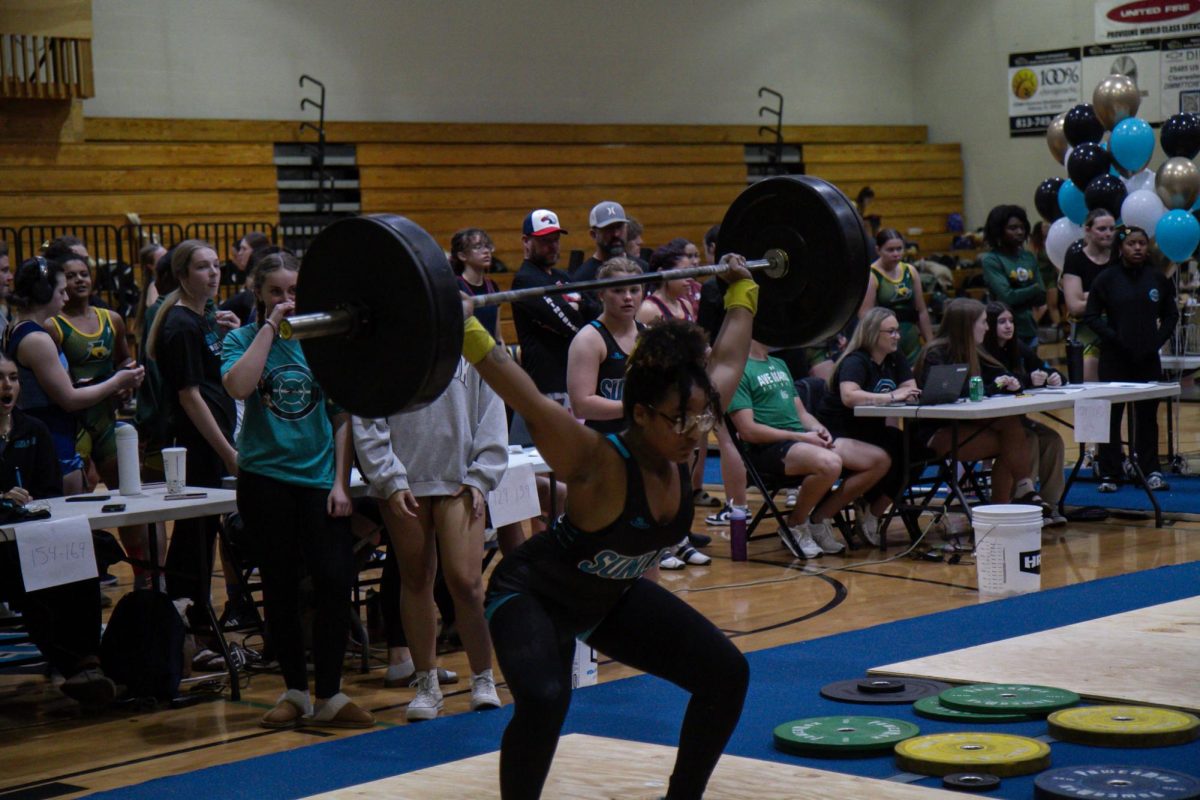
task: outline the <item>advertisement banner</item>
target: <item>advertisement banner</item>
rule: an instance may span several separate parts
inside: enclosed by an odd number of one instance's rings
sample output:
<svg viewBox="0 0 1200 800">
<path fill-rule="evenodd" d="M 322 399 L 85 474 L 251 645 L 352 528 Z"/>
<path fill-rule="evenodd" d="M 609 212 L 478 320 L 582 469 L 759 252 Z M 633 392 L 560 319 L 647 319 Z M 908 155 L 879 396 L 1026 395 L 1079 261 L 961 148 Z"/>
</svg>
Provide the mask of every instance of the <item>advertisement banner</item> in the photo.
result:
<svg viewBox="0 0 1200 800">
<path fill-rule="evenodd" d="M 1083 50 L 1083 102 L 1090 103 L 1096 86 L 1109 75 L 1118 74 L 1127 76 L 1137 84 L 1142 99 L 1137 116 L 1151 123 L 1159 123 L 1164 117 L 1160 115 L 1161 76 L 1160 67 L 1160 42 L 1143 40 L 1085 46 Z"/>
<path fill-rule="evenodd" d="M 1171 116 L 1183 112 L 1200 113 L 1200 36 L 1183 39 L 1170 39 L 1162 42 L 1161 63 L 1161 119 L 1165 120 Z"/>
<path fill-rule="evenodd" d="M 1054 117 L 1082 102 L 1082 76 L 1080 48 L 1065 48 L 1057 50 L 1014 54 L 1009 55 L 1008 85 L 1010 136 L 1043 135 Z"/>
<path fill-rule="evenodd" d="M 1111 0 L 1096 0 L 1094 7 L 1095 27 L 1095 40 L 1100 43 L 1109 43 L 1128 40 L 1182 37 L 1200 34 L 1200 0 L 1135 0 L 1124 2 L 1115 2 Z"/>
</svg>

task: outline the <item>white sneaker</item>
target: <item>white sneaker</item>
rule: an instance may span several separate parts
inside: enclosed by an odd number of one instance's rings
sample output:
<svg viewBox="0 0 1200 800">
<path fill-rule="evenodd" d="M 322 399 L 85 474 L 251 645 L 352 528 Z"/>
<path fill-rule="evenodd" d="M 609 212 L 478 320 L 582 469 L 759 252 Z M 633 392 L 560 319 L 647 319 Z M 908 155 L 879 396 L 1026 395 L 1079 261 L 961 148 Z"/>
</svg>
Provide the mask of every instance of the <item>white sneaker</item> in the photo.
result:
<svg viewBox="0 0 1200 800">
<path fill-rule="evenodd" d="M 659 562 L 660 569 L 667 570 L 679 570 L 685 568 L 685 562 L 668 552 L 662 555 Z"/>
<path fill-rule="evenodd" d="M 788 489 L 786 492 L 785 504 L 787 508 L 794 508 L 798 497 L 798 489 Z"/>
<path fill-rule="evenodd" d="M 860 531 L 864 539 L 872 546 L 878 546 L 880 542 L 879 525 L 879 518 L 873 514 L 866 508 L 861 508 L 859 516 Z"/>
<path fill-rule="evenodd" d="M 839 554 L 845 550 L 845 545 L 837 539 L 833 533 L 831 522 L 827 520 L 819 523 L 811 521 L 808 526 L 811 538 L 824 554 Z"/>
<path fill-rule="evenodd" d="M 808 529 L 809 525 L 801 525 L 793 527 L 787 526 L 779 528 L 778 533 L 787 550 L 796 558 L 811 559 L 820 557 L 824 552 L 814 541 Z"/>
<path fill-rule="evenodd" d="M 419 721 L 435 719 L 443 708 L 443 696 L 438 681 L 436 671 L 417 672 L 417 692 L 406 711 L 406 720 L 411 721 Z"/>
<path fill-rule="evenodd" d="M 712 558 L 697 550 L 688 543 L 686 538 L 675 551 L 675 557 L 689 565 L 703 566 L 711 563 Z"/>
<path fill-rule="evenodd" d="M 501 708 L 501 702 L 496 690 L 492 669 L 489 668 L 477 674 L 472 675 L 471 682 L 471 697 L 470 706 L 472 710 L 483 710 Z"/>
</svg>

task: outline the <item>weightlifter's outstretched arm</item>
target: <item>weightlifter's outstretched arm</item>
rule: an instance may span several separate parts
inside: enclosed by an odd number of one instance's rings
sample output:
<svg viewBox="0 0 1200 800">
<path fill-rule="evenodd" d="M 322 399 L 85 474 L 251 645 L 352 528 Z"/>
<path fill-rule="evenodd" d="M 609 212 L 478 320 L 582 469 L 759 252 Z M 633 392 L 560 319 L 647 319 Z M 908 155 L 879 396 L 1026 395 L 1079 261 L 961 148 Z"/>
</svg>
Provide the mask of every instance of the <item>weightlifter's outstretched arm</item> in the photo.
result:
<svg viewBox="0 0 1200 800">
<path fill-rule="evenodd" d="M 540 455 L 553 470 L 559 479 L 569 483 L 583 478 L 595 464 L 595 451 L 604 445 L 600 434 L 581 424 L 562 406 L 540 393 L 531 378 L 509 355 L 505 347 L 497 347 L 494 340 L 472 314 L 473 307 L 469 299 L 463 299 L 465 322 L 463 354 L 500 398 L 523 418 Z"/>
<path fill-rule="evenodd" d="M 757 302 L 758 288 L 745 264 L 745 259 L 738 255 L 728 254 L 720 260 L 731 265 L 729 272 L 719 273 L 719 278 L 727 283 L 725 294 L 726 315 L 710 354 L 708 370 L 711 382 L 720 395 L 722 411 L 727 408 L 741 379 L 748 356 Z"/>
</svg>

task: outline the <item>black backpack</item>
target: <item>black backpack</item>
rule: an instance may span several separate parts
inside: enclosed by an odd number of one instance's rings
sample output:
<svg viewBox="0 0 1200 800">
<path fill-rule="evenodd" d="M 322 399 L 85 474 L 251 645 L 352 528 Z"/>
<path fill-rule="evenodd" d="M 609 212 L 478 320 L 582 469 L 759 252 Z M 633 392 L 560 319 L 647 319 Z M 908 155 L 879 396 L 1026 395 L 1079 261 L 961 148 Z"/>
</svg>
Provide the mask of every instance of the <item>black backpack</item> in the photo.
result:
<svg viewBox="0 0 1200 800">
<path fill-rule="evenodd" d="M 170 701 L 176 696 L 183 673 L 185 626 L 175 606 L 165 594 L 151 589 L 131 591 L 119 601 L 113 611 L 101 642 L 101 663 L 104 673 L 117 684 L 125 686 L 127 697 Z"/>
</svg>

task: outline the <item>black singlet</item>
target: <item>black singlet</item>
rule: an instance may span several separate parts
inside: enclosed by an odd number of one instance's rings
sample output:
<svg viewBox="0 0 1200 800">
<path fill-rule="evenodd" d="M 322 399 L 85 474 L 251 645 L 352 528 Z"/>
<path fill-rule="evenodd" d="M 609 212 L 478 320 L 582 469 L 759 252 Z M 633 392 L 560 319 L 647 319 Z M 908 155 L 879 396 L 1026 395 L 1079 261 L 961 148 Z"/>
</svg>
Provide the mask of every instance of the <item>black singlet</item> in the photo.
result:
<svg viewBox="0 0 1200 800">
<path fill-rule="evenodd" d="M 655 523 L 648 506 L 640 467 L 619 436 L 612 434 L 605 437 L 625 461 L 626 473 L 626 499 L 621 514 L 605 528 L 592 532 L 579 530 L 563 515 L 547 530 L 533 536 L 500 562 L 490 578 L 485 604 L 488 617 L 513 595 L 528 594 L 537 597 L 553 615 L 562 617 L 582 638 L 600 623 L 628 588 L 646 571 L 658 564 L 661 551 L 672 549 L 689 532 L 694 514 L 688 465 L 678 464 L 681 495 L 679 508 L 673 519 L 664 524 Z"/>
<path fill-rule="evenodd" d="M 628 354 L 624 352 L 610 331 L 597 319 L 588 323 L 599 332 L 606 346 L 606 356 L 599 366 L 595 391 L 596 395 L 603 398 L 620 402 L 622 400 Z M 626 428 L 624 417 L 608 420 L 585 420 L 585 425 L 603 434 L 618 433 Z M 637 331 L 643 330 L 645 326 L 635 322 Z"/>
</svg>

